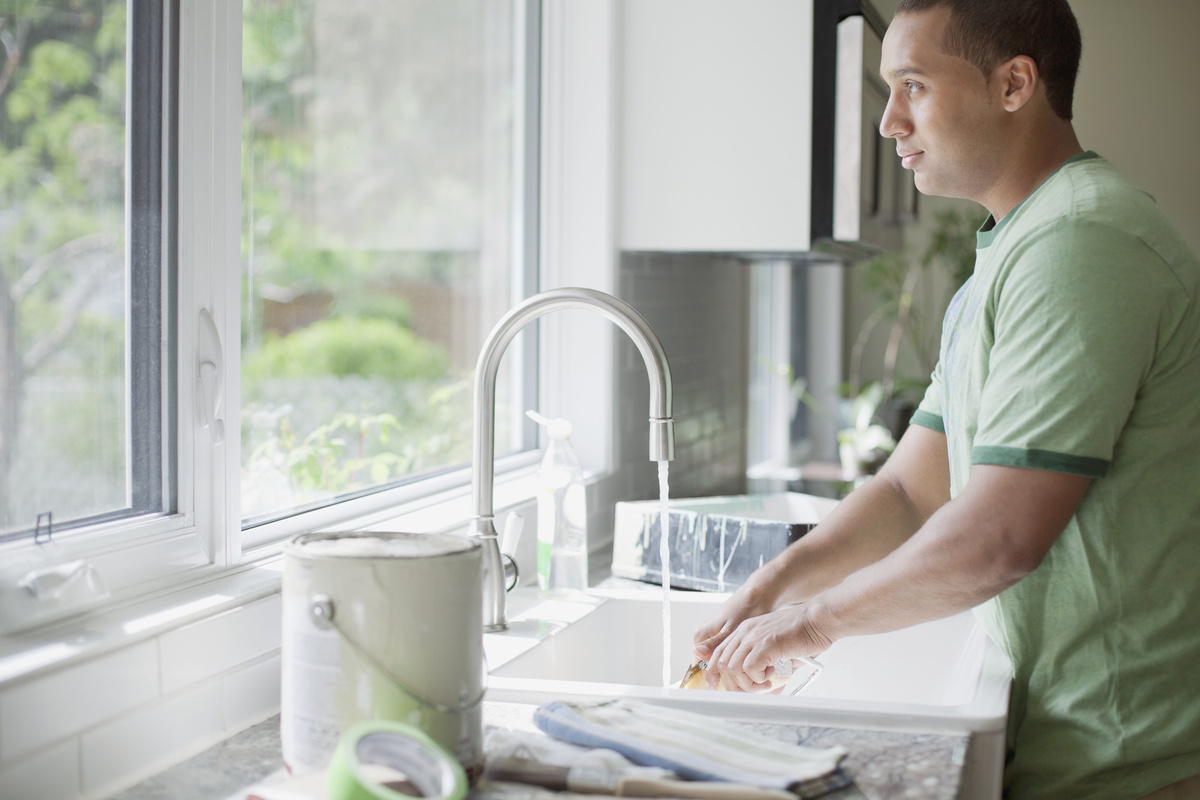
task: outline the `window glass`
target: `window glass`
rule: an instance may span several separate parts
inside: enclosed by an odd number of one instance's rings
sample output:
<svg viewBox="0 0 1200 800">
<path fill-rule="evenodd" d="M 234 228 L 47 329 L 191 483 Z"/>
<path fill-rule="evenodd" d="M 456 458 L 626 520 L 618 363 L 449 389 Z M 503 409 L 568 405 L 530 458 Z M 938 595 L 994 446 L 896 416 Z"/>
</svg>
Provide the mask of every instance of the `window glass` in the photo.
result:
<svg viewBox="0 0 1200 800">
<path fill-rule="evenodd" d="M 525 165 L 526 70 L 523 59 L 524 3 L 496 0 L 245 0 L 243 39 L 243 239 L 241 449 L 241 508 L 246 526 L 463 465 L 470 457 L 472 380 L 480 345 L 495 321 L 527 291 L 528 260 L 521 231 L 530 197 Z M 498 391 L 497 454 L 520 448 L 526 428 L 519 421 L 533 364 L 515 345 Z"/>
<path fill-rule="evenodd" d="M 126 3 L 109 0 L 66 0 L 51 3 L 7 2 L 0 14 L 0 296 L 0 535 L 30 530 L 50 513 L 56 526 L 129 512 L 141 495 L 153 506 L 161 501 L 161 462 L 147 474 L 136 466 L 128 416 L 134 412 L 126 333 L 131 323 L 127 287 L 132 283 L 126 236 Z M 157 411 L 150 416 L 154 443 L 160 442 L 161 418 Z M 159 255 L 153 255 L 137 269 L 158 269 Z M 145 386 L 153 403 L 159 395 L 157 379 Z M 139 481 L 155 484 L 147 496 L 139 491 Z"/>
</svg>

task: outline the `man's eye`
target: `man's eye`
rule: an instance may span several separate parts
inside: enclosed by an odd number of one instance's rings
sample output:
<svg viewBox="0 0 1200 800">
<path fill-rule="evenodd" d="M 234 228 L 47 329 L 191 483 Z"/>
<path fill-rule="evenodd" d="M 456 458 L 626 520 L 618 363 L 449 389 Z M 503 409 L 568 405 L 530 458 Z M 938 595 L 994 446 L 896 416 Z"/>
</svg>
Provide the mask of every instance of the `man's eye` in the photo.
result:
<svg viewBox="0 0 1200 800">
<path fill-rule="evenodd" d="M 911 81 L 905 81 L 904 88 L 907 93 L 910 94 L 914 93 L 917 89 L 921 88 L 919 84 Z"/>
</svg>

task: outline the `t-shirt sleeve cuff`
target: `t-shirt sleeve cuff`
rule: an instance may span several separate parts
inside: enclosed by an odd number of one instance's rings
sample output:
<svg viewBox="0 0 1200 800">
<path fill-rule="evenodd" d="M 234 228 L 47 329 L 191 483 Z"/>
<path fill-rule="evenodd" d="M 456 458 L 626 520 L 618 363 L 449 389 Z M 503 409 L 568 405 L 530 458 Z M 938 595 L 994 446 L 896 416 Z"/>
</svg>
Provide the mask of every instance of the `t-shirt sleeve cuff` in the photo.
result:
<svg viewBox="0 0 1200 800">
<path fill-rule="evenodd" d="M 910 420 L 910 424 L 916 424 L 936 431 L 945 434 L 945 429 L 942 417 L 927 411 L 918 409 L 913 414 Z"/>
<path fill-rule="evenodd" d="M 1104 459 L 1070 455 L 1052 451 L 998 446 L 976 446 L 972 449 L 971 458 L 972 464 L 986 464 L 1032 468 L 1096 478 L 1104 477 L 1111 462 Z"/>
</svg>

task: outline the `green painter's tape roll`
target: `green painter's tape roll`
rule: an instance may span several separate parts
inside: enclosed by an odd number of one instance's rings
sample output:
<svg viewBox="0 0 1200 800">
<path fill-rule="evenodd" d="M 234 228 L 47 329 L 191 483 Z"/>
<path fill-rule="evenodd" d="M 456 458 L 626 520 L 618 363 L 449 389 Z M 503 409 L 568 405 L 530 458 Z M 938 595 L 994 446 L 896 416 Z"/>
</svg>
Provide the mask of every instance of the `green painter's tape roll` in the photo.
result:
<svg viewBox="0 0 1200 800">
<path fill-rule="evenodd" d="M 347 729 L 341 738 L 328 768 L 326 778 L 326 791 L 331 800 L 410 800 L 413 796 L 434 800 L 465 800 L 468 788 L 467 779 L 461 766 L 449 753 L 419 729 L 401 723 L 375 720 L 359 723 Z"/>
</svg>

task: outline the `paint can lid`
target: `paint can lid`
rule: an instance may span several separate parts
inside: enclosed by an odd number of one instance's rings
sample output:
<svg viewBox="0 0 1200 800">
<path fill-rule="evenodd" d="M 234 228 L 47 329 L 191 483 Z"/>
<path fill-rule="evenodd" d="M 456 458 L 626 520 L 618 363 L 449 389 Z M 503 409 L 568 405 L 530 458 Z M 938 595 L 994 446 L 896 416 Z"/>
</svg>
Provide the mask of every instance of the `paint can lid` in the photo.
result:
<svg viewBox="0 0 1200 800">
<path fill-rule="evenodd" d="M 423 534 L 380 532 L 345 532 L 332 534 L 306 534 L 298 537 L 291 542 L 289 548 L 296 554 L 314 558 L 387 559 L 423 558 L 450 555 L 466 552 L 481 547 L 478 541 L 467 537 L 448 534 Z"/>
</svg>

